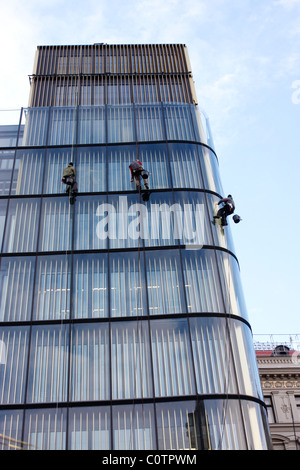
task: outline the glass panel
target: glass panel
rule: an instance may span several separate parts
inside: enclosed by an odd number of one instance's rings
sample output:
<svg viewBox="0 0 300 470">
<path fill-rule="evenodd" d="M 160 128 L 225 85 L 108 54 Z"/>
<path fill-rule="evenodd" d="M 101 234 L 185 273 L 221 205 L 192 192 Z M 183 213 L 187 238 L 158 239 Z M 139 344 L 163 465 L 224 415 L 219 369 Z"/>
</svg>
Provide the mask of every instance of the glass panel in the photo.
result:
<svg viewBox="0 0 300 470">
<path fill-rule="evenodd" d="M 205 400 L 206 425 L 209 438 L 210 449 L 215 450 L 247 450 L 247 446 L 244 428 L 244 421 L 242 418 L 240 408 L 240 401 L 234 400 L 223 400 Z"/>
<path fill-rule="evenodd" d="M 7 205 L 8 201 L 4 199 L 0 200 L 0 253 L 1 251 L 2 243 L 5 224 L 6 216 Z"/>
<path fill-rule="evenodd" d="M 24 402 L 25 394 L 25 387 L 27 366 L 29 331 L 29 327 L 0 327 L 0 404 L 16 404 Z"/>
<path fill-rule="evenodd" d="M 17 152 L 11 194 L 40 194 L 42 185 L 44 164 L 44 150 L 23 150 Z"/>
<path fill-rule="evenodd" d="M 78 183 L 80 188 L 80 192 L 102 192 L 106 191 L 106 170 L 105 149 L 100 147 L 100 148 L 95 147 L 93 148 L 78 148 L 77 151 L 78 153 L 76 159 L 76 170 Z"/>
<path fill-rule="evenodd" d="M 253 340 L 251 331 L 248 326 L 241 322 L 232 320 L 229 323 L 230 332 L 234 351 L 238 351 L 238 353 L 235 357 L 235 364 L 239 388 L 239 392 L 242 394 L 256 397 L 263 400 L 263 396 L 261 388 L 261 384 L 258 369 L 257 362 L 253 345 Z"/>
<path fill-rule="evenodd" d="M 204 112 L 200 110 L 198 106 L 190 105 L 191 113 L 195 131 L 196 135 L 196 140 L 205 144 L 214 149 L 214 144 L 209 121 L 208 117 L 206 116 Z"/>
<path fill-rule="evenodd" d="M 51 197 L 53 198 L 44 198 L 43 202 L 41 220 L 39 247 L 39 251 L 64 251 L 71 249 L 72 227 L 72 219 L 71 206 L 69 203 L 69 198 Z"/>
<path fill-rule="evenodd" d="M 22 120 L 25 125 L 22 146 L 46 146 L 46 141 L 48 128 L 49 108 L 43 107 L 45 108 L 29 108 L 23 110 Z"/>
<path fill-rule="evenodd" d="M 27 393 L 27 399 L 28 403 L 62 402 L 67 399 L 68 358 L 69 354 L 68 336 L 69 326 L 61 324 L 56 326 L 33 326 L 32 330 L 29 367 L 29 377 Z"/>
<path fill-rule="evenodd" d="M 107 255 L 96 254 L 90 255 L 85 254 L 83 255 L 77 255 L 74 260 L 73 273 L 73 318 L 103 318 L 108 316 L 107 272 Z"/>
<path fill-rule="evenodd" d="M 205 438 L 205 427 L 202 422 L 204 421 L 205 413 L 202 402 L 186 401 L 187 402 L 166 403 L 156 404 L 157 423 L 158 433 L 158 448 L 161 450 L 200 450 L 208 448 Z"/>
<path fill-rule="evenodd" d="M 175 196 L 175 203 L 181 207 L 178 213 L 177 223 L 178 227 L 178 234 L 180 238 L 180 243 L 185 245 L 187 249 L 199 250 L 204 245 L 212 245 L 212 237 L 206 210 L 206 198 L 204 193 L 189 191 L 182 192 L 177 190 L 174 194 Z"/>
<path fill-rule="evenodd" d="M 170 140 L 184 140 L 195 141 L 195 137 L 192 119 L 191 113 L 190 106 L 185 104 L 180 104 L 165 104 L 164 107 L 166 125 L 167 139 Z"/>
<path fill-rule="evenodd" d="M 184 319 L 179 320 L 174 319 L 172 320 L 159 320 L 151 321 L 151 336 L 155 392 L 155 396 L 159 397 L 168 396 L 176 396 L 189 395 L 195 393 L 194 378 L 192 364 L 192 359 L 187 321 Z"/>
<path fill-rule="evenodd" d="M 143 144 L 139 146 L 139 158 L 142 163 L 143 167 L 150 173 L 148 180 L 149 186 L 154 189 L 166 188 L 170 188 L 171 186 L 169 170 L 169 165 L 166 146 L 163 144 L 159 144 L 147 145 Z"/>
<path fill-rule="evenodd" d="M 0 412 L 0 450 L 17 450 L 28 449 L 28 443 L 22 441 L 22 431 L 23 415 L 23 411 L 15 410 L 4 410 Z"/>
<path fill-rule="evenodd" d="M 79 127 L 78 144 L 101 144 L 106 142 L 105 117 L 105 106 L 82 107 L 82 105 L 79 109 Z"/>
<path fill-rule="evenodd" d="M 203 188 L 199 159 L 196 145 L 191 144 L 177 143 L 170 143 L 168 146 L 170 153 L 170 161 L 173 184 L 173 188 Z"/>
<path fill-rule="evenodd" d="M 11 150 L 5 151 L 1 150 L 0 153 L 0 195 L 8 195 L 10 190 L 12 172 L 13 168 L 14 162 L 15 151 L 9 151 Z M 1 138 L 1 130 L 0 132 L 0 140 Z M 13 181 L 13 189 L 15 185 Z M 0 130 L 1 128 L 3 126 L 0 126 Z"/>
<path fill-rule="evenodd" d="M 219 313 L 224 312 L 224 309 L 221 292 L 214 252 L 204 249 L 195 251 L 182 250 L 182 255 L 184 278 L 188 307 L 188 312 L 215 312 Z"/>
<path fill-rule="evenodd" d="M 178 250 L 169 250 L 167 251 L 150 252 L 146 253 L 147 284 L 148 288 L 148 293 L 149 311 L 150 315 L 186 312 L 183 289 L 183 285 L 181 271 L 181 267 Z"/>
<path fill-rule="evenodd" d="M 37 232 L 38 227 L 39 205 L 40 201 L 35 199 L 13 199 L 15 200 L 10 200 L 7 220 L 6 225 L 6 229 L 3 252 L 36 252 Z"/>
<path fill-rule="evenodd" d="M 249 450 L 272 450 L 272 445 L 270 433 L 265 409 L 257 403 L 252 402 L 248 401 L 241 401 L 242 407 L 242 413 L 246 432 L 246 436 Z"/>
<path fill-rule="evenodd" d="M 152 380 L 148 328 L 148 322 L 139 321 L 141 322 L 119 323 L 111 323 L 111 348 L 112 362 L 111 366 L 112 372 L 112 399 L 147 398 L 153 396 L 152 387 Z"/>
<path fill-rule="evenodd" d="M 213 191 L 221 195 L 224 194 L 220 176 L 219 168 L 219 164 L 216 155 L 212 151 L 207 148 L 203 146 L 198 146 L 198 150 L 200 155 L 201 161 L 201 166 L 204 182 L 204 188 Z"/>
<path fill-rule="evenodd" d="M 237 262 L 235 258 L 231 255 L 225 252 L 217 251 L 218 264 L 220 271 L 223 296 L 225 304 L 225 311 L 242 317 L 248 321 L 248 316 L 243 292 L 241 283 L 240 274 Z"/>
<path fill-rule="evenodd" d="M 34 308 L 34 320 L 62 320 L 70 318 L 70 286 L 71 282 L 70 261 L 69 256 L 65 255 L 64 256 L 40 257 L 38 258 L 35 285 Z"/>
<path fill-rule="evenodd" d="M 135 183 L 130 183 L 131 177 L 129 167 L 130 163 L 137 159 L 136 152 L 136 145 L 132 146 L 108 147 L 107 155 L 108 163 L 108 191 L 116 191 L 135 190 Z"/>
<path fill-rule="evenodd" d="M 224 318 L 220 318 L 216 319 L 212 318 L 191 318 L 190 321 L 193 353 L 197 386 L 197 392 L 200 394 L 219 394 L 238 393 L 238 389 L 235 378 L 234 359 L 232 355 L 232 348 L 229 327 Z"/>
<path fill-rule="evenodd" d="M 101 407 L 71 408 L 69 412 L 69 450 L 111 450 L 111 445 L 110 440 L 111 428 L 110 407 Z"/>
<path fill-rule="evenodd" d="M 33 285 L 34 268 L 35 262 L 34 258 L 29 257 L 25 258 L 2 258 L 1 263 L 0 280 L 0 321 L 27 321 L 31 319 L 31 312 Z"/>
<path fill-rule="evenodd" d="M 110 299 L 111 315 L 112 317 L 123 316 L 140 316 L 145 315 L 147 311 L 146 306 L 145 278 L 144 275 L 144 259 L 141 254 L 132 252 L 128 253 L 110 253 Z"/>
<path fill-rule="evenodd" d="M 136 105 L 136 121 L 138 141 L 140 142 L 147 141 L 157 141 L 165 139 L 164 135 L 162 113 L 161 105 L 152 105 L 149 104 L 145 105 Z"/>
<path fill-rule="evenodd" d="M 135 405 L 113 406 L 113 446 L 114 450 L 152 450 L 156 449 L 155 436 L 155 422 L 153 410 L 153 405 L 146 404 L 140 405 L 133 404 Z"/>
<path fill-rule="evenodd" d="M 74 159 L 73 152 L 71 148 L 61 149 L 58 148 L 54 149 L 49 149 L 47 153 L 44 186 L 43 192 L 46 194 L 50 194 L 65 193 L 66 186 L 62 183 L 63 171 L 66 166 Z"/>
<path fill-rule="evenodd" d="M 50 117 L 49 132 L 48 145 L 69 145 L 75 143 L 76 129 L 76 108 L 70 107 L 56 107 L 50 108 Z"/>
<path fill-rule="evenodd" d="M 182 213 L 181 206 L 174 203 L 172 194 L 169 192 L 164 192 L 162 193 L 153 193 L 149 202 L 145 207 L 145 216 L 148 217 L 143 220 L 143 230 L 145 241 L 145 246 L 158 246 L 177 245 L 182 235 L 181 225 Z"/>
<path fill-rule="evenodd" d="M 104 230 L 106 226 L 104 222 L 106 217 L 99 219 L 99 216 L 105 215 L 107 207 L 106 200 L 106 196 L 82 196 L 77 199 L 75 207 L 75 231 L 74 246 L 76 250 L 85 249 L 105 249 L 107 246 L 107 241 L 108 233 Z"/>
<path fill-rule="evenodd" d="M 100 233 L 101 233 L 108 228 L 109 244 L 111 248 L 120 248 L 143 247 L 143 238 L 148 235 L 146 231 L 147 221 L 146 217 L 147 213 L 146 205 L 139 203 L 140 199 L 138 193 L 124 196 L 113 196 L 109 197 L 109 213 L 107 217 L 103 218 L 99 226 L 101 229 Z M 101 208 L 101 216 L 104 212 L 104 208 Z"/>
<path fill-rule="evenodd" d="M 66 409 L 55 408 L 57 409 L 26 410 L 25 415 L 25 428 L 24 437 L 30 451 L 31 450 L 65 450 L 66 446 Z"/>
<path fill-rule="evenodd" d="M 132 105 L 115 106 L 109 105 L 111 106 L 107 106 L 107 143 L 127 142 L 131 142 L 135 140 L 134 134 L 133 110 Z"/>
<path fill-rule="evenodd" d="M 71 384 L 71 400 L 78 401 L 108 400 L 110 397 L 110 379 L 109 340 L 108 324 L 97 324 L 74 325 L 72 329 L 72 361 Z"/>
</svg>

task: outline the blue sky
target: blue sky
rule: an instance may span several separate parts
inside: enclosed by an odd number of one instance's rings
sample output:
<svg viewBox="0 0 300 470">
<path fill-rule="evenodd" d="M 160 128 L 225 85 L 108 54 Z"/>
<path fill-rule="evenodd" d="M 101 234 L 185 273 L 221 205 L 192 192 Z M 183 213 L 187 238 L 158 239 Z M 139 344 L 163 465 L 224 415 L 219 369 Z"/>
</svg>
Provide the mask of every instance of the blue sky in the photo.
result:
<svg viewBox="0 0 300 470">
<path fill-rule="evenodd" d="M 300 334 L 299 296 L 300 286 L 298 241 L 300 237 L 299 207 L 300 149 L 300 0 L 163 0 L 87 0 L 83 1 L 69 0 L 11 0 L 7 3 L 2 0 L 1 11 L 0 49 L 2 69 L 0 73 L 0 109 L 17 109 L 28 104 L 29 86 L 28 76 L 32 73 L 34 56 L 37 45 L 53 44 L 134 43 L 185 43 L 188 47 L 199 104 L 209 116 L 219 161 L 224 191 L 233 195 L 237 206 L 236 212 L 244 219 L 239 225 L 230 224 L 241 269 L 241 274 L 250 320 L 254 334 Z M 14 114 L 5 112 L 6 116 Z"/>
</svg>

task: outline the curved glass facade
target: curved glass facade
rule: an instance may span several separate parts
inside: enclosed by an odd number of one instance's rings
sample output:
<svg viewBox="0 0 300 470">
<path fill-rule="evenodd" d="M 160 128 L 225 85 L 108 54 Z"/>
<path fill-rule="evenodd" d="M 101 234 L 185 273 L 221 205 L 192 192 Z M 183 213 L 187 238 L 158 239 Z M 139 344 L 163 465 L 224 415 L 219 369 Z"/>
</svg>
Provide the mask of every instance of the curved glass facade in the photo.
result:
<svg viewBox="0 0 300 470">
<path fill-rule="evenodd" d="M 0 298 L 0 431 L 2 448 L 49 449 L 154 449 L 158 450 L 247 449 L 267 449 L 270 445 L 265 408 L 260 386 L 247 312 L 240 283 L 239 268 L 229 228 L 222 233 L 212 222 L 213 206 L 223 194 L 216 156 L 207 122 L 196 106 L 190 103 L 161 102 L 138 104 L 103 104 L 96 106 L 33 107 L 22 111 L 21 123 L 22 137 L 16 147 L 0 150 L 3 161 L 0 191 L 1 269 Z M 128 166 L 138 156 L 150 174 L 151 195 L 149 201 L 143 201 L 131 182 Z M 61 180 L 63 168 L 72 160 L 76 169 L 79 191 L 75 204 L 70 205 Z"/>
</svg>

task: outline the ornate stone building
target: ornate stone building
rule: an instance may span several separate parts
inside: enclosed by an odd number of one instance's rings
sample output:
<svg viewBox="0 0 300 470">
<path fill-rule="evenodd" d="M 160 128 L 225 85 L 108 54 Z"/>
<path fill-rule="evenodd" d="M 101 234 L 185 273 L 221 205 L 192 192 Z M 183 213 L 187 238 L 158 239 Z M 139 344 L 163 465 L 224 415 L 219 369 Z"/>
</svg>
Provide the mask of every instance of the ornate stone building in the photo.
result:
<svg viewBox="0 0 300 470">
<path fill-rule="evenodd" d="M 274 450 L 300 450 L 300 343 L 298 334 L 292 337 L 288 336 L 288 341 L 284 340 L 280 342 L 273 338 L 268 342 L 258 340 L 255 344 L 256 354 L 263 393 L 268 412 L 268 416 L 273 446 Z M 258 336 L 253 339 L 259 339 Z"/>
</svg>

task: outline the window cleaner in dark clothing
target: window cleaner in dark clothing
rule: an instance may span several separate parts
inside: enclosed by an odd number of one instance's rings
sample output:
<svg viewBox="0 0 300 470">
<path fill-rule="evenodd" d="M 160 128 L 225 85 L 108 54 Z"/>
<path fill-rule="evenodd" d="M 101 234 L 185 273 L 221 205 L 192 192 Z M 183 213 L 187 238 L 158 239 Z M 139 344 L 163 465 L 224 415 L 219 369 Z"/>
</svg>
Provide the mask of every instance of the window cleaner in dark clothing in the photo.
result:
<svg viewBox="0 0 300 470">
<path fill-rule="evenodd" d="M 69 190 L 69 187 L 71 187 L 71 192 L 72 190 L 74 194 L 78 192 L 76 178 L 76 174 L 75 169 L 72 162 L 71 161 L 65 169 L 64 168 L 62 182 L 67 185 L 66 191 L 68 194 Z"/>
<path fill-rule="evenodd" d="M 137 188 L 139 188 L 140 184 L 140 176 L 142 176 L 144 183 L 146 189 L 150 189 L 149 188 L 148 180 L 149 172 L 145 170 L 144 169 L 141 162 L 138 159 L 130 163 L 129 167 L 131 174 L 131 181 L 132 183 L 135 177 L 135 179 Z"/>
<path fill-rule="evenodd" d="M 226 219 L 229 215 L 233 214 L 235 209 L 235 205 L 232 197 L 230 194 L 225 198 L 221 199 L 218 203 L 218 205 L 222 204 L 223 202 L 224 206 L 219 209 L 217 215 L 213 217 L 215 218 L 221 218 L 221 225 L 223 226 L 228 225 Z"/>
</svg>

